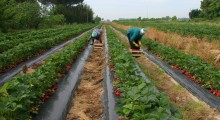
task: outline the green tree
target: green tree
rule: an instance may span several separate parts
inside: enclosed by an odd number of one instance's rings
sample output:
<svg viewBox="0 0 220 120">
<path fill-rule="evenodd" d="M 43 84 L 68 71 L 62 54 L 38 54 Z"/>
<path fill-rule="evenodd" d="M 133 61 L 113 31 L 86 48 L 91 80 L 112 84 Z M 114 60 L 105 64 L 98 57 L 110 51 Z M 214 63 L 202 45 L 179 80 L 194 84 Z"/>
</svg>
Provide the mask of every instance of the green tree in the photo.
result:
<svg viewBox="0 0 220 120">
<path fill-rule="evenodd" d="M 200 7 L 202 11 L 202 15 L 203 14 L 205 18 L 211 18 L 209 19 L 220 17 L 220 0 L 205 0 L 201 1 L 201 7 Z"/>
<path fill-rule="evenodd" d="M 102 20 L 101 17 L 97 16 L 94 18 L 95 23 L 96 22 L 97 23 L 101 21 Z"/>
<path fill-rule="evenodd" d="M 67 23 L 75 23 L 73 22 L 81 23 L 92 22 L 93 20 L 93 14 L 94 14 L 92 9 L 86 4 L 80 4 L 76 6 L 57 5 L 53 8 L 53 12 L 55 15 L 58 14 L 63 14 L 65 17 Z"/>
<path fill-rule="evenodd" d="M 7 32 L 10 27 L 11 25 L 12 27 L 13 21 L 12 19 L 15 14 L 15 13 L 11 11 L 15 6 L 16 4 L 14 0 L 0 0 L 0 31 L 5 32 Z"/>
<path fill-rule="evenodd" d="M 52 27 L 58 25 L 63 25 L 65 23 L 65 19 L 64 15 L 60 14 L 62 15 L 54 15 L 46 16 L 43 20 L 41 24 L 41 27 Z"/>
<path fill-rule="evenodd" d="M 141 17 L 138 17 L 137 20 L 141 21 Z"/>
<path fill-rule="evenodd" d="M 13 20 L 14 28 L 20 29 L 31 28 L 37 28 L 41 21 L 42 20 L 40 11 L 41 9 L 41 7 L 35 2 L 24 2 L 22 3 L 18 3 L 16 7 L 12 10 L 15 14 L 16 13 L 13 17 Z"/>
<path fill-rule="evenodd" d="M 201 10 L 197 9 L 194 9 L 190 11 L 189 15 L 190 19 L 197 18 L 199 18 L 201 15 Z"/>
<path fill-rule="evenodd" d="M 176 21 L 177 19 L 176 15 L 175 17 L 174 15 L 172 18 L 172 21 Z"/>
<path fill-rule="evenodd" d="M 46 4 L 52 4 L 57 5 L 61 4 L 69 6 L 73 6 L 72 5 L 81 3 L 85 0 L 39 0 L 41 3 Z"/>
</svg>

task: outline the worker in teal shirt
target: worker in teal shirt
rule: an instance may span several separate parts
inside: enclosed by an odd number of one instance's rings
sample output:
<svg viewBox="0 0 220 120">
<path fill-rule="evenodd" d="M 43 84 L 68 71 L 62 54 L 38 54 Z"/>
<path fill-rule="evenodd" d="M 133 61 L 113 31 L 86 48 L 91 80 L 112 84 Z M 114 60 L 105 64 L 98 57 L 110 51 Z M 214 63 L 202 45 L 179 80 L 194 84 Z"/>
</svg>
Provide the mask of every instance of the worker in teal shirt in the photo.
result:
<svg viewBox="0 0 220 120">
<path fill-rule="evenodd" d="M 132 28 L 128 30 L 127 31 L 127 35 L 130 45 L 131 49 L 135 49 L 139 50 L 141 46 L 141 40 L 143 35 L 145 34 L 146 30 L 145 28 L 139 29 L 141 28 Z"/>
</svg>

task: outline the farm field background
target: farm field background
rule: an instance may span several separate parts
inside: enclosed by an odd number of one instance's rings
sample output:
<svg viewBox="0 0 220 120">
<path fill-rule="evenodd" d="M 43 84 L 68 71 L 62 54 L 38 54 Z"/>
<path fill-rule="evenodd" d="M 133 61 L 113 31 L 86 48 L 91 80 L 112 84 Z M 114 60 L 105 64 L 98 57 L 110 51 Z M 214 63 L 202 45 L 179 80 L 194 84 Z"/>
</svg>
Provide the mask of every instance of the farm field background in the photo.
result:
<svg viewBox="0 0 220 120">
<path fill-rule="evenodd" d="M 139 10 L 136 3 L 129 1 L 126 3 L 127 8 L 123 7 L 121 1 L 96 1 L 95 7 L 93 2 L 86 0 L 40 0 L 36 1 L 20 0 L 0 0 L 0 47 L 0 120 L 73 120 L 171 120 L 220 120 L 220 21 L 219 0 L 210 1 L 206 0 L 199 1 L 200 9 L 190 9 L 187 14 L 187 17 L 178 18 L 176 15 L 156 18 L 152 16 L 153 9 L 149 6 L 141 6 L 146 4 L 146 1 L 139 1 L 138 6 L 144 10 Z M 139 55 L 135 57 L 130 48 L 127 32 L 131 28 L 145 28 L 146 32 L 140 39 L 142 44 Z M 94 44 L 91 40 L 96 29 L 101 29 L 100 40 L 94 39 Z M 167 11 L 160 5 L 168 6 L 167 1 L 163 0 L 163 4 L 157 1 L 164 15 Z M 134 18 L 134 13 L 137 15 L 145 14 L 145 17 L 140 17 Z M 108 4 L 110 7 L 105 7 L 101 4 Z M 153 6 L 153 1 L 147 2 Z M 180 8 L 175 8 L 177 14 Z M 170 7 L 175 7 L 173 2 Z M 133 12 L 127 9 L 131 7 Z M 113 11 L 107 12 L 108 8 Z M 115 8 L 121 6 L 120 10 Z M 159 10 L 158 14 L 163 14 Z M 171 15 L 174 11 L 169 11 Z M 180 1 L 176 4 L 181 4 Z M 98 15 L 103 15 L 103 18 Z M 113 17 L 111 13 L 115 14 Z M 117 19 L 111 19 L 117 17 Z"/>
</svg>

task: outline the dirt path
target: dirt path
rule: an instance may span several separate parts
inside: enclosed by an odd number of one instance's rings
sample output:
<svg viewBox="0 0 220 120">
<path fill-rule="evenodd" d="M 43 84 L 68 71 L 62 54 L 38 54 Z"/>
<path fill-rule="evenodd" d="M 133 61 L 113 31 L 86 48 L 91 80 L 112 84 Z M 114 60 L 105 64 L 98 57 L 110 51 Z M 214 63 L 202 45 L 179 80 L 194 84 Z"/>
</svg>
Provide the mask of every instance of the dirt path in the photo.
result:
<svg viewBox="0 0 220 120">
<path fill-rule="evenodd" d="M 141 57 L 137 58 L 136 59 L 137 62 L 141 67 L 143 71 L 151 80 L 154 84 L 159 90 L 161 92 L 165 92 L 168 96 L 172 104 L 181 110 L 183 114 L 183 119 L 186 120 L 220 120 L 220 112 L 217 110 L 208 106 L 206 103 L 201 101 L 194 96 L 187 90 L 180 85 L 170 76 L 164 72 L 161 68 L 146 57 L 147 56 L 142 55 Z M 118 33 L 118 37 L 122 40 L 129 46 L 126 39 L 122 38 Z"/>
<path fill-rule="evenodd" d="M 101 97 L 104 91 L 102 84 L 103 78 L 102 74 L 103 74 L 105 57 L 104 54 L 104 49 L 94 49 L 87 62 L 84 67 L 84 71 L 82 74 L 81 80 L 80 84 L 78 88 L 75 92 L 75 96 L 72 102 L 72 105 L 70 110 L 66 118 L 66 120 L 100 120 L 102 119 L 103 111 L 103 107 L 101 99 Z"/>
<path fill-rule="evenodd" d="M 220 40 L 214 40 L 210 42 L 209 42 L 206 40 L 202 40 L 195 37 L 184 37 L 180 35 L 174 33 L 168 32 L 166 33 L 153 28 L 147 27 L 148 31 L 146 35 L 145 33 L 145 37 L 159 42 L 164 44 L 166 46 L 171 46 L 188 54 L 196 55 L 199 56 L 211 64 L 215 65 L 216 67 L 220 68 Z M 132 27 L 133 26 L 128 26 L 122 25 L 115 23 L 111 23 L 111 25 L 118 27 L 122 29 L 126 30 Z"/>
</svg>

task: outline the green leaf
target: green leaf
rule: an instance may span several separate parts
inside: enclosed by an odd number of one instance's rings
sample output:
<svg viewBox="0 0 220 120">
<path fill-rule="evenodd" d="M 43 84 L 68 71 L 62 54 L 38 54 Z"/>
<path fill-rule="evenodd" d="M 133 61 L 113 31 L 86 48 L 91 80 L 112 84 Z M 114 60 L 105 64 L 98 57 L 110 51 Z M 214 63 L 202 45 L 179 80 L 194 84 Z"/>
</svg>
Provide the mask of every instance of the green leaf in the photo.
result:
<svg viewBox="0 0 220 120">
<path fill-rule="evenodd" d="M 4 93 L 7 92 L 7 88 L 9 84 L 10 83 L 5 83 L 3 87 L 0 88 L 0 93 Z"/>
<path fill-rule="evenodd" d="M 143 83 L 138 86 L 138 90 L 140 90 L 146 86 L 146 85 L 147 84 Z"/>
<path fill-rule="evenodd" d="M 127 104 L 123 106 L 124 108 L 131 109 L 133 108 L 133 104 Z"/>
<path fill-rule="evenodd" d="M 130 109 L 123 109 L 123 112 L 127 117 L 131 111 Z"/>
<path fill-rule="evenodd" d="M 7 119 L 2 116 L 0 116 L 0 120 L 5 120 Z"/>
</svg>

